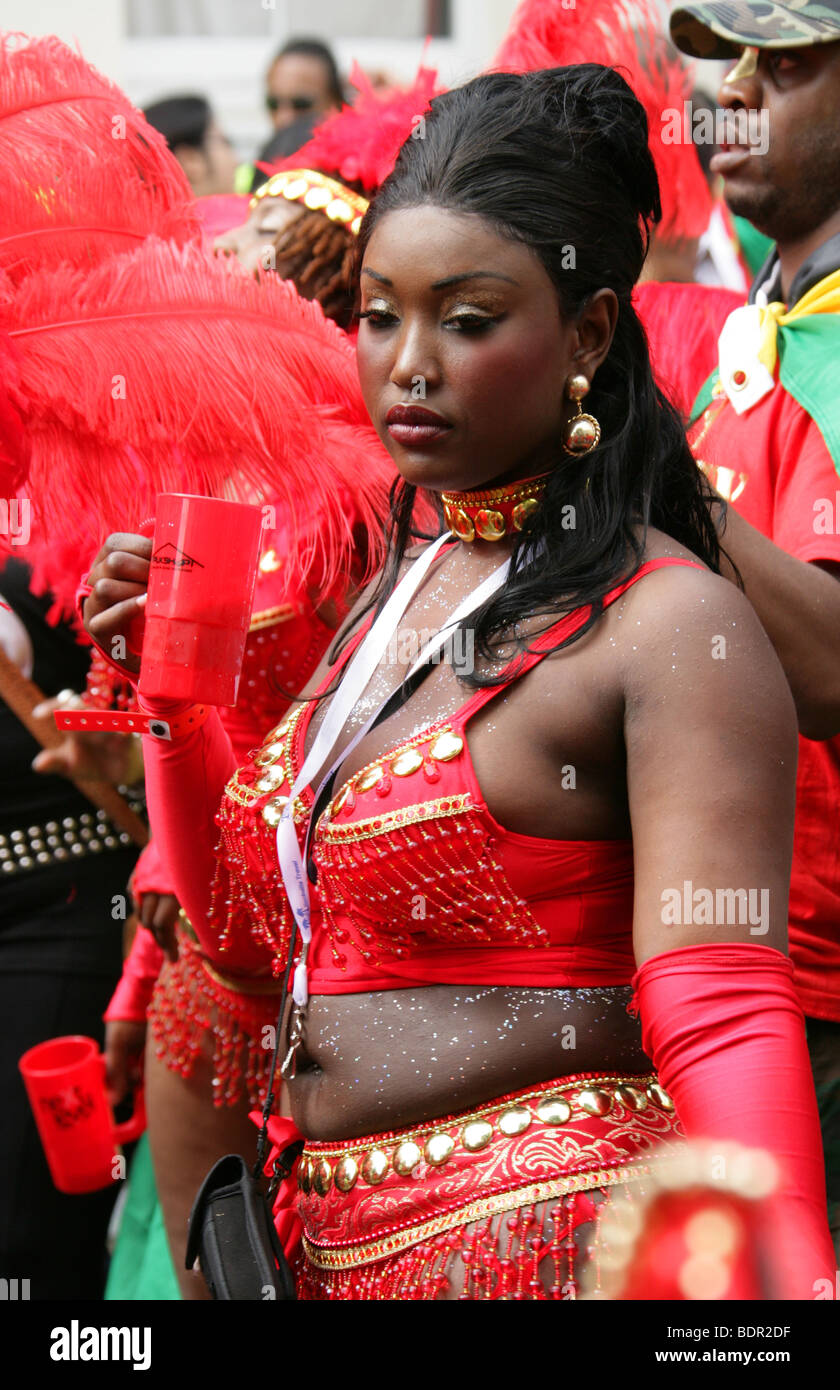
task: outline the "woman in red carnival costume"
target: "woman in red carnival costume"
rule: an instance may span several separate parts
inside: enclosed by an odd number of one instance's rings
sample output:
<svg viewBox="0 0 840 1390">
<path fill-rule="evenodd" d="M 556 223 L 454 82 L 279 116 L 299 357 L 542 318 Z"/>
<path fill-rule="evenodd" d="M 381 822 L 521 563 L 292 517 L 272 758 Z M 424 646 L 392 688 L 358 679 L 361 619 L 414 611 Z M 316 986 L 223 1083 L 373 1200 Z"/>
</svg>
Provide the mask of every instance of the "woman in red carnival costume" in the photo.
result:
<svg viewBox="0 0 840 1390">
<path fill-rule="evenodd" d="M 190 839 L 176 887 L 213 966 L 264 981 L 281 972 L 301 929 L 286 1074 L 294 1121 L 307 1140 L 297 1171 L 303 1237 L 297 1288 L 303 1299 L 572 1298 L 588 1265 L 597 1291 L 602 1221 L 615 1193 L 642 1192 L 654 1147 L 706 1136 L 771 1150 L 781 1169 L 773 1237 L 784 1297 L 806 1298 L 833 1263 L 826 1222 L 820 1139 L 802 1021 L 784 948 L 793 805 L 795 717 L 783 673 L 748 603 L 717 575 L 719 548 L 679 419 L 656 387 L 631 298 L 660 203 L 643 110 L 620 75 L 587 65 L 536 74 L 490 74 L 433 101 L 422 140 L 407 141 L 361 228 L 360 378 L 371 418 L 402 474 L 387 565 L 352 615 L 337 658 L 312 678 L 321 699 L 302 703 L 240 768 L 215 713 L 170 744 L 147 739 L 147 787 L 155 830 L 164 846 Z M 143 606 L 149 544 L 122 535 L 93 566 L 84 620 L 101 645 Z M 450 660 L 425 665 L 381 726 L 368 721 L 413 665 L 422 629 L 437 633 L 455 616 Z M 436 497 L 448 533 L 419 554 L 406 548 L 417 488 Z M 337 775 L 318 799 L 308 857 L 311 917 L 296 864 L 319 776 L 338 757 Z M 718 904 L 746 882 L 762 912 L 735 915 Z M 742 834 L 722 840 L 716 830 L 722 801 Z M 150 715 L 178 717 L 181 703 L 143 701 Z M 288 893 L 279 884 L 273 819 Z M 725 633 L 726 661 L 710 656 Z M 277 1143 L 294 1131 L 278 1120 Z"/>
</svg>

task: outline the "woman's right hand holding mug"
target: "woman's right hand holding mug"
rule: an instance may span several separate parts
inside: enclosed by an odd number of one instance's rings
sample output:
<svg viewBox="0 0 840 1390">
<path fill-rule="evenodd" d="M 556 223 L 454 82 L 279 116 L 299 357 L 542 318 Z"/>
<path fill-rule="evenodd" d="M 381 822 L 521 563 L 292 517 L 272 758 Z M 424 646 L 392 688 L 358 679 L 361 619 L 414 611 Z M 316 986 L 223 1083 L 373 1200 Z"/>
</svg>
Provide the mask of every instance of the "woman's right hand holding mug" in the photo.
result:
<svg viewBox="0 0 840 1390">
<path fill-rule="evenodd" d="M 92 591 L 85 599 L 83 610 L 85 628 L 95 643 L 119 665 L 132 674 L 139 674 L 145 606 L 153 539 L 136 534 L 114 533 L 109 536 L 95 559 L 88 578 Z"/>
</svg>

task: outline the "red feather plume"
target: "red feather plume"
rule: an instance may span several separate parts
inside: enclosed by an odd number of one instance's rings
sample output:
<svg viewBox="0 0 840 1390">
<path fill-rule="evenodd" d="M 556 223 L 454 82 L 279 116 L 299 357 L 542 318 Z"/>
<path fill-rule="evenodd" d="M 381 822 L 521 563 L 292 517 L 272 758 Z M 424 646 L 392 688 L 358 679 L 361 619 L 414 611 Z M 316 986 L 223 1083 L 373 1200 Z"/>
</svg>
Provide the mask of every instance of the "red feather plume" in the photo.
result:
<svg viewBox="0 0 840 1390">
<path fill-rule="evenodd" d="M 693 143 L 670 143 L 662 138 L 669 128 L 665 123 L 664 112 L 677 111 L 682 119 L 683 102 L 690 99 L 693 88 L 691 69 L 674 53 L 660 29 L 657 0 L 579 0 L 569 9 L 560 0 L 522 0 L 490 70 L 523 71 L 593 62 L 619 68 L 647 112 L 649 127 L 649 142 L 659 178 L 663 216 L 656 232 L 664 238 L 674 240 L 698 237 L 707 227 L 712 210 L 711 195 Z"/>
<path fill-rule="evenodd" d="M 352 345 L 315 302 L 302 299 L 291 283 L 272 276 L 257 281 L 234 260 L 214 258 L 195 246 L 178 247 L 151 238 L 139 249 L 84 274 L 71 266 L 28 278 L 0 306 L 0 327 L 8 332 L 19 360 L 19 384 L 13 402 L 24 419 L 31 456 L 25 486 L 41 543 L 76 532 L 85 561 L 107 531 L 133 529 L 153 511 L 156 492 L 179 491 L 276 505 L 288 565 L 327 591 L 358 556 L 359 528 L 365 529 L 370 574 L 383 559 L 382 529 L 395 468 L 370 424 L 361 395 Z"/>
<path fill-rule="evenodd" d="M 30 39 L 18 34 L 0 34 L 0 267 L 17 281 L 34 268 L 51 267 L 66 262 L 81 266 L 96 265 L 107 255 L 129 251 L 151 233 L 185 243 L 201 235 L 189 184 L 163 138 L 116 87 L 80 56 L 54 37 Z"/>
<path fill-rule="evenodd" d="M 30 450 L 20 406 L 20 356 L 11 338 L 4 332 L 0 330 L 0 497 L 7 499 L 14 497 L 27 474 L 30 460 Z"/>
<path fill-rule="evenodd" d="M 437 71 L 420 66 L 413 83 L 408 89 L 392 88 L 384 92 L 375 90 L 358 64 L 354 64 L 349 81 L 359 91 L 356 101 L 322 122 L 315 130 L 310 140 L 292 156 L 265 168 L 272 174 L 283 169 L 310 168 L 347 182 L 359 182 L 367 192 L 375 191 L 392 170 L 398 151 L 428 109 L 431 99 L 445 89 L 437 87 Z"/>
<path fill-rule="evenodd" d="M 718 361 L 718 339 L 728 315 L 743 304 L 743 295 L 731 290 L 695 284 L 646 282 L 635 287 L 634 305 L 647 333 L 653 370 L 658 383 L 684 416 L 688 416 L 699 391 Z"/>
</svg>

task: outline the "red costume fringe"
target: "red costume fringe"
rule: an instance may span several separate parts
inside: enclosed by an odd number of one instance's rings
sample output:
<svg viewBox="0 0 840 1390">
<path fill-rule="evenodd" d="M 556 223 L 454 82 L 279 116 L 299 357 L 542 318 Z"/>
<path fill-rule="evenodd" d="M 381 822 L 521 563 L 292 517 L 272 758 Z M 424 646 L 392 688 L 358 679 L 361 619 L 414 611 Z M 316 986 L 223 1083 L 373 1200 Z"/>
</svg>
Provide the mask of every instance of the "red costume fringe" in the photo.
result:
<svg viewBox="0 0 840 1390">
<path fill-rule="evenodd" d="M 205 1041 L 212 1036 L 213 1104 L 218 1107 L 236 1104 L 244 1092 L 254 1106 L 263 1106 L 274 1042 L 273 1035 L 279 1004 L 279 985 L 264 995 L 246 992 L 255 987 L 251 981 L 223 983 L 221 977 L 213 973 L 195 944 L 183 933 L 178 934 L 178 962 L 166 962 L 158 979 L 147 1015 L 155 1043 L 156 1057 L 184 1078 L 190 1078 L 199 1059 L 210 1056 Z"/>
<path fill-rule="evenodd" d="M 590 1284 L 600 1290 L 601 1219 L 616 1192 L 637 1198 L 644 1192 L 655 1154 L 680 1152 L 684 1146 L 673 1103 L 652 1076 L 585 1073 L 543 1082 L 501 1097 L 466 1113 L 453 1114 L 407 1128 L 345 1141 L 307 1142 L 298 1166 L 298 1210 L 303 1222 L 303 1256 L 298 1265 L 298 1297 L 305 1300 L 437 1300 L 453 1295 L 462 1300 L 546 1301 L 576 1299 L 584 1272 L 595 1272 Z"/>
</svg>

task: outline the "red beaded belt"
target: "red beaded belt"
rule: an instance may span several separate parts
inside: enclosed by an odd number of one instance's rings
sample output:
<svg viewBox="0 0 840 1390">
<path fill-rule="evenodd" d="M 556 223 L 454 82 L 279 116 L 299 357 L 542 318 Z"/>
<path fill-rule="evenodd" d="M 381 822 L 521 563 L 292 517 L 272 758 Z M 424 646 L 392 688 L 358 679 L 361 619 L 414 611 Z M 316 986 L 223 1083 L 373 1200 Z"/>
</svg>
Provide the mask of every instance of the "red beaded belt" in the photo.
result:
<svg viewBox="0 0 840 1390">
<path fill-rule="evenodd" d="M 500 1292 L 505 1263 L 522 1277 L 523 1261 L 499 1256 L 501 1213 L 521 1213 L 507 1222 L 513 1243 L 533 1264 L 527 1283 L 542 1290 L 521 1297 L 575 1296 L 548 1291 L 560 1288 L 561 1258 L 569 1277 L 563 1288 L 577 1289 L 571 1254 L 574 1228 L 596 1214 L 596 1191 L 639 1180 L 649 1172 L 653 1149 L 683 1143 L 673 1104 L 654 1076 L 588 1073 L 546 1082 L 505 1096 L 475 1110 L 389 1133 L 341 1142 L 306 1142 L 298 1171 L 298 1207 L 303 1221 L 306 1262 L 299 1285 L 302 1298 L 438 1297 L 448 1278 L 446 1267 L 457 1249 L 474 1276 L 482 1261 L 474 1237 L 494 1249 L 477 1281 L 495 1281 L 496 1293 L 470 1291 L 461 1297 L 516 1297 Z M 549 1233 L 536 1207 L 557 1198 L 567 1199 L 561 1217 L 555 1216 Z M 406 1255 L 420 1247 L 420 1258 L 406 1264 Z M 546 1255 L 552 1256 L 536 1278 L 536 1270 Z M 395 1275 L 384 1274 L 383 1260 Z"/>
</svg>

